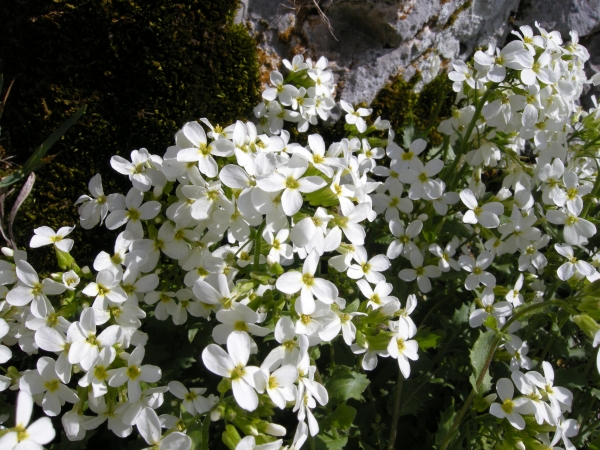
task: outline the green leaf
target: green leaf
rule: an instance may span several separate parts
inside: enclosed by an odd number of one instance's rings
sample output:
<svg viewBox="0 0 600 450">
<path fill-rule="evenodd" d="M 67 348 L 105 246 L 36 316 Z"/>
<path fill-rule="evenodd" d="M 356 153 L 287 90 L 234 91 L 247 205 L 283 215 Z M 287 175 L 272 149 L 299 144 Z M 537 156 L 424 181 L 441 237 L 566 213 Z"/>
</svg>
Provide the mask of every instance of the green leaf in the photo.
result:
<svg viewBox="0 0 600 450">
<path fill-rule="evenodd" d="M 429 327 L 424 327 L 426 328 L 419 329 L 417 333 L 414 338 L 418 343 L 420 349 L 425 350 L 438 347 L 440 342 L 446 334 L 441 330 L 435 331 L 437 332 L 432 332 Z"/>
<path fill-rule="evenodd" d="M 438 448 L 443 442 L 451 428 L 453 422 L 456 415 L 454 404 L 454 398 L 452 398 L 452 402 L 450 406 L 442 412 L 440 420 L 437 431 L 435 435 L 435 443 Z"/>
<path fill-rule="evenodd" d="M 487 327 L 493 329 L 491 330 L 496 330 L 498 329 L 497 324 L 497 320 L 495 316 L 491 315 L 489 315 L 482 324 L 486 326 Z"/>
<path fill-rule="evenodd" d="M 329 437 L 324 434 L 318 434 L 315 440 L 315 450 L 334 450 L 343 449 L 347 443 L 349 437 L 345 436 L 341 436 L 338 438 Z"/>
<path fill-rule="evenodd" d="M 470 311 L 469 312 L 469 307 L 465 302 L 459 309 L 455 310 L 455 311 L 452 317 L 451 322 L 456 325 L 461 325 L 468 322 Z"/>
<path fill-rule="evenodd" d="M 250 277 L 257 280 L 258 281 L 262 284 L 268 284 L 272 277 L 271 273 L 265 272 L 250 272 Z"/>
<path fill-rule="evenodd" d="M 353 423 L 355 417 L 358 411 L 354 408 L 346 405 L 346 402 L 341 402 L 338 406 L 334 412 L 328 417 L 332 421 L 332 425 L 338 428 L 342 429 L 346 429 L 350 428 Z"/>
<path fill-rule="evenodd" d="M 202 450 L 209 450 L 209 430 L 211 421 L 210 414 L 205 417 L 202 428 Z"/>
<path fill-rule="evenodd" d="M 412 125 L 405 127 L 403 131 L 403 144 L 406 150 L 408 150 L 414 139 L 414 128 Z"/>
<path fill-rule="evenodd" d="M 31 156 L 25 163 L 21 169 L 14 172 L 0 181 L 0 187 L 5 187 L 14 184 L 27 176 L 32 172 L 38 169 L 50 161 L 43 161 L 42 159 L 47 152 L 68 130 L 84 113 L 87 107 L 85 105 L 66 121 L 49 137 L 42 144 Z"/>
<path fill-rule="evenodd" d="M 491 386 L 491 378 L 487 367 L 485 373 L 481 386 L 477 389 L 476 383 L 482 372 L 486 363 L 489 352 L 496 341 L 496 332 L 492 330 L 483 333 L 481 333 L 470 352 L 470 359 L 473 370 L 470 381 L 474 389 L 479 393 L 485 393 Z"/>
<path fill-rule="evenodd" d="M 349 313 L 356 312 L 358 309 L 360 305 L 360 301 L 359 299 L 355 299 L 354 301 L 347 305 L 345 309 L 344 308 L 344 312 Z"/>
<path fill-rule="evenodd" d="M 325 384 L 330 398 L 345 401 L 351 398 L 360 400 L 365 389 L 367 388 L 369 381 L 366 375 L 355 372 L 352 371 L 350 367 L 342 366 L 337 366 L 331 370 L 331 375 Z"/>
<path fill-rule="evenodd" d="M 188 330 L 188 339 L 190 343 L 193 341 L 198 331 L 198 328 L 193 328 Z"/>
<path fill-rule="evenodd" d="M 457 235 L 455 236 L 466 238 L 470 237 L 472 233 L 465 227 L 463 223 L 454 218 L 446 220 L 443 229 L 443 231 L 452 235 Z"/>
<path fill-rule="evenodd" d="M 67 252 L 62 251 L 55 247 L 55 251 L 57 259 L 58 266 L 63 270 L 70 270 L 75 261 L 73 257 Z"/>
<path fill-rule="evenodd" d="M 226 431 L 222 433 L 222 440 L 225 444 L 230 450 L 234 450 L 238 443 L 240 442 L 241 438 L 235 427 L 232 425 L 226 425 Z"/>
<path fill-rule="evenodd" d="M 190 450 L 202 450 L 202 430 L 203 424 L 198 420 L 194 420 L 192 424 L 186 428 L 186 433 L 192 441 L 192 445 Z M 211 419 L 205 418 L 205 421 Z"/>
</svg>

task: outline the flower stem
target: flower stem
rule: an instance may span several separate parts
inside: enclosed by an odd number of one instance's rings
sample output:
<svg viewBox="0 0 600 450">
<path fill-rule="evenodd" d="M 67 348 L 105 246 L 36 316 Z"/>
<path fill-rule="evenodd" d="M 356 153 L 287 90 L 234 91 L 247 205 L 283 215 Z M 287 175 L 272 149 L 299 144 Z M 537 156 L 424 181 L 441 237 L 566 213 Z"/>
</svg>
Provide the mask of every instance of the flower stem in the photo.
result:
<svg viewBox="0 0 600 450">
<path fill-rule="evenodd" d="M 477 103 L 476 109 L 467 129 L 462 139 L 461 144 L 449 171 L 448 173 L 449 177 L 448 187 L 447 191 L 453 191 L 459 178 L 455 172 L 458 164 L 461 158 L 466 151 L 469 143 L 469 139 L 475 127 L 486 101 L 490 94 L 494 92 L 498 84 L 494 83 L 484 94 Z"/>
<path fill-rule="evenodd" d="M 592 199 L 597 199 L 600 188 L 600 165 L 597 158 L 594 158 L 597 168 L 596 179 L 594 183 L 592 191 L 590 195 Z M 587 201 L 581 214 L 581 218 L 586 218 L 592 204 L 592 201 Z"/>
<path fill-rule="evenodd" d="M 261 224 L 257 231 L 256 238 L 255 236 L 254 257 L 254 270 L 257 271 L 259 266 L 262 241 L 262 233 L 266 225 L 266 220 L 261 223 Z"/>
<path fill-rule="evenodd" d="M 394 404 L 394 408 L 391 426 L 387 449 L 388 450 L 394 450 L 398 423 L 400 415 L 401 397 L 404 378 L 400 370 L 399 370 L 397 382 L 395 391 Z"/>
<path fill-rule="evenodd" d="M 439 450 L 446 450 L 466 413 L 471 404 L 478 392 L 484 379 L 492 360 L 497 347 L 501 341 L 501 337 L 512 324 L 521 317 L 525 316 L 538 309 L 542 309 L 549 306 L 558 306 L 562 307 L 571 313 L 576 312 L 571 305 L 561 300 L 556 299 L 530 305 L 520 310 L 508 320 L 492 343 L 489 350 L 483 367 L 474 387 L 454 420 L 452 425 Z"/>
</svg>

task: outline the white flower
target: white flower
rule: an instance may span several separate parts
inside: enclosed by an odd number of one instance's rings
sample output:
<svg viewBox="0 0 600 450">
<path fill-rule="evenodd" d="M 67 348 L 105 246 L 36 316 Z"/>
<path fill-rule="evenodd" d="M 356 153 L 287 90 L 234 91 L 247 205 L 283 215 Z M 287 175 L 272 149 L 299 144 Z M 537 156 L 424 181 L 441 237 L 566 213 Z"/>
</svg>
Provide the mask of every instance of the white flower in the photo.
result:
<svg viewBox="0 0 600 450">
<path fill-rule="evenodd" d="M 176 136 L 177 144 L 181 149 L 177 154 L 177 160 L 183 162 L 197 162 L 200 172 L 211 178 L 217 176 L 218 172 L 217 164 L 212 155 L 226 157 L 231 156 L 234 151 L 234 144 L 226 138 L 218 139 L 209 144 L 203 127 L 198 122 L 188 122 Z"/>
<path fill-rule="evenodd" d="M 261 373 L 264 378 L 264 386 L 269 396 L 275 405 L 284 410 L 287 402 L 295 401 L 296 395 L 296 390 L 294 384 L 298 378 L 298 371 L 295 365 L 287 364 L 288 365 L 283 365 L 272 373 L 269 374 L 268 370 L 264 366 L 261 370 Z"/>
<path fill-rule="evenodd" d="M 355 125 L 359 133 L 363 133 L 367 130 L 367 126 L 366 121 L 362 118 L 368 116 L 372 113 L 372 109 L 360 108 L 356 111 L 353 106 L 343 100 L 340 100 L 340 105 L 347 113 L 345 117 L 346 123 L 353 125 Z"/>
<path fill-rule="evenodd" d="M 401 322 L 390 322 L 390 329 L 394 334 L 387 347 L 388 352 L 390 356 L 398 361 L 399 368 L 405 378 L 410 377 L 410 366 L 409 359 L 414 361 L 419 359 L 418 350 L 418 344 L 416 340 L 408 340 L 412 337 L 409 333 L 409 329 Z"/>
<path fill-rule="evenodd" d="M 392 219 L 389 224 L 390 231 L 397 239 L 391 242 L 389 246 L 386 254 L 389 259 L 394 259 L 404 253 L 409 255 L 412 251 L 417 249 L 412 240 L 419 235 L 423 227 L 423 222 L 420 220 L 416 220 L 410 223 L 405 229 L 402 223 L 396 219 Z"/>
<path fill-rule="evenodd" d="M 361 292 L 369 301 L 367 306 L 377 309 L 390 302 L 400 302 L 397 298 L 389 295 L 393 290 L 393 285 L 383 280 L 377 283 L 374 290 L 370 285 L 368 281 L 364 279 L 360 279 L 357 284 Z"/>
<path fill-rule="evenodd" d="M 495 276 L 485 270 L 493 261 L 493 255 L 488 252 L 483 252 L 477 257 L 477 261 L 472 256 L 462 255 L 459 259 L 459 265 L 466 271 L 471 272 L 467 277 L 465 281 L 465 288 L 469 290 L 474 290 L 481 282 L 484 286 L 493 288 L 496 284 Z"/>
<path fill-rule="evenodd" d="M 75 204 L 81 204 L 78 210 L 80 217 L 80 222 L 83 229 L 90 229 L 104 220 L 108 213 L 108 209 L 107 198 L 104 194 L 100 174 L 96 174 L 90 181 L 88 186 L 93 198 L 87 195 L 81 195 Z"/>
<path fill-rule="evenodd" d="M 60 354 L 59 355 L 55 365 L 55 369 L 61 381 L 66 384 L 71 380 L 72 364 L 69 362 L 68 355 L 71 344 L 74 340 L 73 338 L 75 328 L 72 328 L 71 334 L 66 337 L 60 332 L 52 328 L 44 326 L 38 329 L 35 334 L 35 343 L 43 350 Z"/>
<path fill-rule="evenodd" d="M 97 274 L 96 281 L 89 284 L 83 289 L 82 293 L 91 297 L 95 297 L 93 306 L 98 309 L 105 310 L 108 308 L 108 302 L 109 300 L 115 303 L 122 303 L 126 301 L 128 296 L 127 295 L 120 285 L 121 279 L 120 274 L 116 274 L 109 270 L 102 270 Z"/>
<path fill-rule="evenodd" d="M 342 165 L 340 158 L 330 156 L 332 153 L 331 148 L 326 154 L 325 147 L 325 143 L 322 137 L 317 134 L 308 135 L 308 142 L 312 153 L 303 147 L 298 146 L 293 149 L 293 154 L 298 155 L 310 162 L 313 166 L 324 174 L 329 178 L 333 177 L 334 173 L 333 167 L 338 167 Z"/>
<path fill-rule="evenodd" d="M 69 328 L 68 335 L 72 343 L 68 351 L 69 357 L 69 363 L 74 364 L 79 363 L 84 370 L 88 371 L 96 364 L 101 348 L 113 345 L 117 341 L 121 334 L 121 327 L 117 325 L 110 326 L 104 330 L 98 335 L 96 335 L 96 313 L 94 308 L 85 308 L 81 314 L 79 322 L 73 322 Z"/>
<path fill-rule="evenodd" d="M 463 223 L 474 224 L 479 223 L 484 227 L 489 229 L 498 227 L 500 223 L 498 216 L 504 212 L 504 208 L 502 204 L 498 202 L 490 202 L 480 207 L 475 196 L 470 189 L 466 189 L 460 192 L 461 201 L 470 209 L 463 216 Z"/>
<path fill-rule="evenodd" d="M 430 265 L 424 266 L 424 258 L 422 254 L 417 248 L 410 252 L 410 262 L 414 269 L 404 269 L 399 272 L 398 276 L 403 280 L 407 282 L 413 281 L 415 278 L 421 292 L 426 293 L 430 292 L 432 288 L 430 278 L 436 278 L 442 275 L 441 270 L 436 266 Z"/>
<path fill-rule="evenodd" d="M 362 222 L 369 216 L 372 210 L 370 203 L 363 202 L 355 206 L 348 214 L 343 217 L 338 218 L 336 222 L 341 229 L 343 233 L 350 242 L 355 245 L 364 245 L 364 240 L 366 236 L 366 233 L 364 229 L 360 224 Z"/>
<path fill-rule="evenodd" d="M 212 333 L 213 337 L 216 343 L 221 345 L 226 344 L 230 334 L 235 331 L 241 331 L 258 336 L 265 336 L 270 333 L 269 329 L 256 325 L 259 320 L 259 315 L 253 310 L 244 304 L 238 303 L 233 303 L 230 309 L 217 311 L 216 318 L 221 324 L 214 326 Z"/>
<path fill-rule="evenodd" d="M 152 180 L 146 170 L 150 165 L 150 155 L 146 149 L 143 148 L 139 150 L 133 150 L 131 153 L 131 162 L 120 156 L 112 156 L 110 163 L 114 170 L 124 175 L 128 175 L 130 180 L 135 188 L 145 192 L 149 190 L 152 184 Z"/>
<path fill-rule="evenodd" d="M 168 385 L 169 391 L 175 396 L 183 401 L 183 405 L 188 413 L 193 415 L 202 414 L 210 410 L 214 404 L 201 395 L 206 392 L 206 388 L 193 388 L 187 389 L 180 381 L 171 381 Z"/>
<path fill-rule="evenodd" d="M 276 288 L 280 291 L 286 294 L 294 294 L 301 291 L 300 297 L 296 302 L 296 310 L 301 314 L 312 314 L 315 310 L 315 297 L 327 304 L 331 304 L 338 295 L 338 289 L 334 284 L 327 280 L 314 277 L 319 261 L 319 256 L 317 252 L 313 250 L 306 258 L 304 262 L 302 273 L 295 271 L 286 272 L 277 279 Z"/>
<path fill-rule="evenodd" d="M 144 234 L 141 220 L 150 220 L 157 216 L 161 209 L 160 203 L 156 201 L 150 201 L 143 204 L 143 192 L 133 187 L 124 198 L 121 194 L 116 194 L 110 200 L 109 206 L 112 212 L 107 217 L 105 222 L 106 226 L 110 231 L 118 228 L 127 223 L 126 229 L 131 233 L 133 237 L 139 239 L 143 238 Z"/>
<path fill-rule="evenodd" d="M 507 293 L 505 299 L 509 302 L 514 306 L 521 306 L 524 302 L 524 298 L 520 291 L 523 287 L 524 277 L 521 273 L 515 283 L 514 288 Z"/>
<path fill-rule="evenodd" d="M 43 226 L 38 228 L 34 229 L 35 236 L 33 236 L 30 242 L 30 248 L 38 248 L 47 245 L 53 244 L 57 249 L 67 253 L 72 249 L 74 242 L 72 239 L 65 239 L 65 237 L 73 231 L 74 227 L 62 227 L 56 233 L 49 227 Z"/>
<path fill-rule="evenodd" d="M 18 279 L 18 285 L 6 294 L 6 302 L 14 306 L 25 306 L 31 302 L 31 313 L 36 317 L 44 319 L 53 308 L 46 295 L 58 295 L 62 293 L 66 290 L 65 286 L 50 279 L 45 279 L 40 283 L 39 278 L 37 273 L 30 264 L 23 260 L 17 262 L 16 272 Z"/>
<path fill-rule="evenodd" d="M 475 328 L 481 326 L 487 318 L 488 316 L 492 315 L 498 318 L 506 317 L 511 314 L 512 310 L 510 303 L 504 301 L 494 304 L 495 296 L 492 288 L 488 288 L 486 287 L 482 293 L 480 301 L 482 308 L 475 310 L 470 314 L 469 321 L 470 326 Z"/>
<path fill-rule="evenodd" d="M 588 194 L 592 191 L 592 185 L 580 185 L 578 175 L 572 171 L 564 172 L 563 180 L 566 191 L 560 190 L 554 195 L 553 199 L 556 205 L 561 207 L 566 204 L 568 211 L 575 216 L 579 216 L 583 209 L 583 202 L 582 197 Z"/>
<path fill-rule="evenodd" d="M 92 393 L 93 397 L 99 397 L 106 394 L 108 390 L 106 383 L 109 379 L 110 375 L 108 372 L 108 368 L 114 360 L 116 356 L 116 352 L 114 348 L 106 346 L 100 351 L 98 359 L 94 367 L 87 372 L 79 381 L 78 384 L 83 387 L 92 386 Z"/>
<path fill-rule="evenodd" d="M 227 344 L 228 354 L 216 344 L 209 344 L 202 353 L 202 359 L 206 367 L 212 372 L 220 376 L 231 379 L 231 383 L 234 397 L 239 406 L 244 409 L 250 411 L 254 411 L 258 405 L 258 397 L 255 390 L 255 373 L 261 370 L 257 367 L 247 365 L 250 354 L 250 339 L 246 333 L 237 331 L 230 334 L 227 340 Z"/>
<path fill-rule="evenodd" d="M 438 267 L 444 272 L 448 272 L 451 268 L 454 270 L 460 270 L 460 266 L 456 260 L 452 258 L 456 252 L 457 247 L 458 249 L 459 243 L 458 238 L 454 237 L 445 247 L 443 250 L 440 245 L 436 244 L 431 244 L 429 247 L 429 251 L 436 256 L 440 258 L 438 262 Z"/>
<path fill-rule="evenodd" d="M 534 386 L 529 378 L 519 371 L 513 371 L 511 377 L 518 390 L 530 401 L 535 413 L 536 422 L 541 425 L 544 421 L 554 426 L 557 422 L 557 418 L 553 411 L 547 403 L 542 400 L 542 396 L 538 389 Z"/>
<path fill-rule="evenodd" d="M 519 370 L 519 368 L 527 369 L 527 370 L 532 368 L 532 362 L 530 358 L 526 356 L 529 351 L 529 347 L 527 342 L 523 342 L 519 339 L 512 339 L 506 343 L 505 348 L 512 357 L 510 361 L 510 370 L 513 371 Z"/>
<path fill-rule="evenodd" d="M 443 193 L 443 185 L 439 182 L 429 178 L 438 174 L 444 168 L 444 162 L 439 159 L 429 160 L 425 166 L 420 160 L 415 159 L 410 168 L 399 173 L 399 178 L 403 183 L 407 183 L 411 185 L 407 196 L 412 200 L 426 199 L 433 200 L 440 198 Z"/>
<path fill-rule="evenodd" d="M 283 441 L 280 439 L 276 441 L 258 445 L 257 444 L 254 436 L 250 435 L 243 438 L 236 446 L 235 450 L 277 450 L 281 448 Z"/>
<path fill-rule="evenodd" d="M 592 265 L 585 261 L 577 259 L 574 255 L 572 247 L 566 244 L 555 244 L 555 250 L 568 260 L 558 268 L 557 273 L 559 278 L 564 281 L 568 280 L 577 273 L 581 276 L 589 276 L 595 274 L 595 269 Z"/>
<path fill-rule="evenodd" d="M 275 327 L 274 335 L 275 339 L 280 345 L 272 350 L 262 363 L 261 368 L 265 368 L 271 371 L 282 365 L 289 364 L 295 364 L 298 360 L 300 353 L 301 342 L 304 342 L 308 348 L 308 343 L 306 337 L 301 335 L 297 336 L 295 330 L 295 326 L 289 317 L 283 315 L 278 321 Z"/>
<path fill-rule="evenodd" d="M 178 431 L 173 432 L 167 435 L 163 439 L 160 421 L 155 411 L 149 407 L 145 407 L 139 415 L 136 421 L 136 425 L 139 432 L 150 447 L 147 448 L 162 450 L 189 450 L 192 444 L 191 438 Z"/>
<path fill-rule="evenodd" d="M 501 419 L 506 418 L 512 426 L 519 430 L 525 429 L 525 421 L 522 416 L 522 414 L 528 414 L 532 412 L 532 407 L 529 399 L 522 397 L 513 400 L 514 390 L 514 386 L 511 380 L 507 378 L 500 378 L 496 384 L 497 393 L 503 403 L 492 403 L 490 407 L 490 414 Z"/>
<path fill-rule="evenodd" d="M 426 141 L 422 139 L 415 139 L 410 145 L 409 149 L 405 152 L 397 144 L 392 141 L 389 144 L 386 150 L 388 155 L 392 160 L 391 168 L 398 174 L 399 174 L 408 169 L 418 168 L 421 161 L 417 158 L 425 149 L 427 145 Z"/>
<path fill-rule="evenodd" d="M 52 359 L 48 357 L 41 357 L 37 363 L 37 371 L 28 371 L 20 380 L 19 385 L 21 389 L 26 391 L 33 395 L 44 393 L 42 404 L 45 413 L 49 416 L 55 416 L 59 414 L 62 406 L 65 402 L 76 403 L 80 400 L 76 393 L 63 384 L 55 369 L 56 362 Z"/>
<path fill-rule="evenodd" d="M 127 357 L 126 362 L 127 366 L 121 368 L 108 370 L 110 376 L 109 385 L 113 387 L 117 387 L 127 383 L 128 402 L 135 403 L 140 399 L 142 391 L 141 392 L 140 380 L 150 384 L 156 382 L 161 378 L 162 374 L 160 367 L 152 365 L 141 365 L 145 352 L 145 347 L 139 346 Z"/>
<path fill-rule="evenodd" d="M 377 255 L 368 260 L 367 259 L 367 252 L 363 246 L 358 246 L 354 254 L 354 260 L 359 264 L 352 264 L 348 269 L 347 274 L 350 279 L 360 279 L 364 277 L 373 285 L 385 280 L 385 276 L 380 273 L 387 270 L 391 265 L 388 259 L 382 255 Z"/>
<path fill-rule="evenodd" d="M 43 450 L 42 446 L 47 444 L 53 440 L 56 434 L 51 421 L 48 417 L 43 417 L 28 426 L 31 417 L 33 406 L 33 400 L 30 394 L 24 391 L 20 391 L 18 395 L 17 400 L 15 423 L 15 428 L 11 429 L 0 438 L 0 448 L 4 450 Z"/>
<path fill-rule="evenodd" d="M 295 155 L 290 160 L 286 166 L 279 167 L 276 172 L 264 178 L 257 180 L 258 187 L 266 192 L 277 193 L 283 191 L 281 199 L 282 206 L 286 215 L 291 216 L 298 212 L 302 206 L 303 202 L 301 193 L 310 193 L 323 188 L 326 184 L 325 180 L 317 176 L 309 176 L 302 178 L 308 167 L 308 163 L 304 158 Z"/>
<path fill-rule="evenodd" d="M 579 431 L 579 425 L 577 421 L 573 419 L 567 419 L 569 420 L 560 419 L 558 425 L 556 434 L 553 440 L 553 445 L 557 443 L 562 438 L 566 450 L 576 450 L 576 448 L 571 442 L 568 438 L 573 437 L 577 435 Z"/>
<path fill-rule="evenodd" d="M 566 243 L 572 245 L 581 245 L 587 242 L 587 238 L 593 237 L 596 233 L 596 227 L 590 221 L 576 216 L 569 211 L 553 210 L 548 211 L 546 216 L 548 221 L 553 224 L 564 225 L 563 234 Z"/>
<path fill-rule="evenodd" d="M 544 376 L 535 371 L 530 371 L 526 374 L 533 384 L 540 388 L 547 396 L 551 404 L 553 410 L 556 417 L 560 417 L 563 411 L 570 411 L 573 398 L 573 394 L 568 389 L 554 385 L 554 371 L 552 366 L 549 362 L 545 361 L 542 364 Z"/>
</svg>

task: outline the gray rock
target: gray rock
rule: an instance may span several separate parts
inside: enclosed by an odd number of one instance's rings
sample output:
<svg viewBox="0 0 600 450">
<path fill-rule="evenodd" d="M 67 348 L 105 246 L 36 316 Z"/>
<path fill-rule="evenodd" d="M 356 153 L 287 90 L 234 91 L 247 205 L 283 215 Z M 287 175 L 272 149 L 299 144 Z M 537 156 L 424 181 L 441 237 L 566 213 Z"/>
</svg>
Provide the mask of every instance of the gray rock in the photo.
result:
<svg viewBox="0 0 600 450">
<path fill-rule="evenodd" d="M 246 23 L 255 36 L 261 50 L 261 61 L 265 67 L 265 73 L 279 65 L 282 58 L 289 58 L 300 51 L 315 59 L 323 55 L 329 59 L 337 76 L 340 97 L 351 103 L 370 103 L 392 77 L 400 74 L 407 80 L 418 71 L 422 74 L 422 83 L 428 82 L 433 75 L 430 70 L 434 55 L 438 54 L 447 65 L 456 58 L 469 58 L 477 46 L 484 46 L 488 43 L 503 45 L 509 32 L 523 23 L 533 25 L 536 19 L 548 29 L 558 29 L 566 39 L 571 28 L 577 30 L 581 36 L 593 36 L 600 27 L 600 0 L 325 0 L 243 0 L 236 20 Z"/>
</svg>

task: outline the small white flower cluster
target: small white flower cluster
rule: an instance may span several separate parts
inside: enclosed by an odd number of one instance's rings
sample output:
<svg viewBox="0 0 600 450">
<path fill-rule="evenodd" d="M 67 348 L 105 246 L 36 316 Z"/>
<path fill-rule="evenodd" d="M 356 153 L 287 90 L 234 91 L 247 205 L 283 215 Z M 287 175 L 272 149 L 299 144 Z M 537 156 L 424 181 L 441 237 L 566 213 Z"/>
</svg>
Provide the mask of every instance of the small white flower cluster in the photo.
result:
<svg viewBox="0 0 600 450">
<path fill-rule="evenodd" d="M 143 149 L 131 152 L 131 161 L 115 155 L 110 162 L 115 171 L 128 176 L 133 186 L 127 194 L 104 194 L 99 174 L 90 181 L 90 195 L 78 199 L 81 227 L 88 229 L 103 223 L 111 231 L 126 227 L 116 238 L 113 255 L 101 251 L 92 265 L 96 273 L 78 267 L 69 255 L 73 242 L 65 238 L 72 229 L 37 228 L 30 247 L 53 245 L 65 270 L 41 281 L 23 251 L 6 252 L 7 261 L 0 261 L 0 343 L 0 364 L 12 358 L 8 346 L 17 345 L 29 355 L 42 350 L 57 357 L 41 356 L 35 369 L 0 377 L 0 389 L 11 388 L 31 395 L 47 415 L 57 416 L 66 402 L 74 406 L 61 417 L 68 439 L 78 440 L 105 421 L 116 436 L 128 436 L 135 426 L 150 446 L 189 449 L 191 442 L 179 417 L 156 414 L 167 390 L 181 401 L 187 413 L 221 419 L 227 398 L 251 413 L 268 397 L 277 408 L 292 408 L 299 420 L 292 448 L 297 449 L 320 429 L 312 410 L 330 400 L 310 352 L 316 346 L 340 337 L 361 360 L 363 370 L 374 370 L 380 357 L 395 358 L 404 377 L 410 377 L 412 361 L 419 359 L 416 325 L 410 317 L 419 301 L 435 289 L 436 280 L 455 271 L 465 291 L 476 298 L 469 317 L 470 326 L 502 330 L 514 382 L 524 397 L 513 400 L 514 386 L 508 378 L 497 381 L 501 404 L 493 404 L 489 412 L 521 430 L 526 426 L 521 414 L 534 414 L 537 422 L 552 425 L 568 449 L 575 422 L 562 416 L 571 407 L 571 393 L 553 385 L 552 365 L 543 361 L 544 374 L 518 371 L 532 368 L 527 345 L 515 334 L 523 325 L 514 314 L 519 306 L 552 300 L 558 282 L 589 283 L 600 278 L 586 245 L 597 229 L 586 217 L 585 195 L 598 195 L 597 157 L 582 146 L 570 151 L 568 139 L 577 130 L 575 102 L 585 81 L 581 67 L 588 55 L 575 39 L 565 47 L 556 32 L 534 36 L 529 27 L 522 27 L 520 37 L 502 49 L 476 53 L 474 68 L 457 61 L 450 76 L 465 105 L 439 127 L 449 138 L 440 149 L 406 133 L 400 146 L 388 122 L 378 119 L 368 126 L 371 111 L 342 102 L 350 137 L 327 145 L 318 133 L 307 136 L 307 146 L 291 143 L 283 122 L 295 122 L 301 132 L 330 114 L 335 86 L 325 57 L 314 63 L 299 56 L 284 64 L 291 71 L 286 79 L 276 70 L 271 75 L 272 87 L 263 92 L 264 101 L 254 110 L 260 125 L 239 121 L 223 129 L 206 121 L 186 123 L 162 158 Z M 173 380 L 160 387 L 161 368 L 143 363 L 148 336 L 139 329 L 148 316 L 182 325 L 192 316 L 212 325 L 213 342 L 201 352 L 207 370 L 223 378 L 219 388 L 234 395 L 224 399 Z M 282 448 L 285 428 L 256 419 L 252 433 L 240 441 L 237 448 Z M 503 255 L 514 255 L 514 288 L 498 286 L 494 267 Z M 381 238 L 389 243 L 386 254 L 368 255 L 368 228 L 385 222 Z M 492 166 L 504 171 L 498 192 L 490 193 L 481 176 Z M 18 415 L 16 430 L 1 437 L 19 443 L 28 420 Z M 550 265 L 542 250 L 567 259 L 555 272 L 544 270 Z M 347 304 L 344 292 L 356 284 L 364 299 Z M 390 282 L 406 284 L 408 291 L 403 308 Z M 262 338 L 272 336 L 279 345 L 263 356 Z M 268 436 L 269 446 L 255 445 L 257 435 Z M 77 392 L 68 386 L 76 373 Z M 372 135 L 387 130 L 387 140 Z"/>
<path fill-rule="evenodd" d="M 262 94 L 263 101 L 254 108 L 254 113 L 259 122 L 259 130 L 263 132 L 278 135 L 283 132 L 285 137 L 284 122 L 297 123 L 297 131 L 306 132 L 311 124 L 316 125 L 319 119 L 325 120 L 329 118 L 331 109 L 336 105 L 333 97 L 335 92 L 335 85 L 333 73 L 328 68 L 328 61 L 324 56 L 314 63 L 309 57 L 305 61 L 302 55 L 296 55 L 291 62 L 283 60 L 284 66 L 289 70 L 289 74 L 285 79 L 279 71 L 271 71 L 270 78 L 272 86 L 264 90 Z"/>
</svg>

